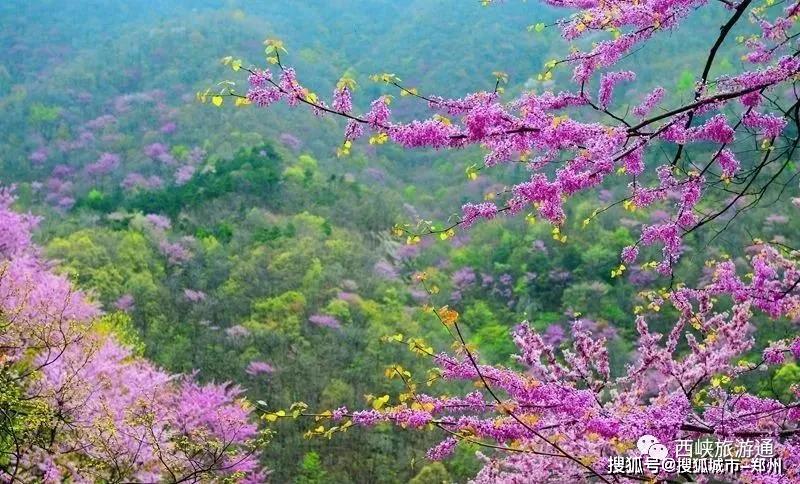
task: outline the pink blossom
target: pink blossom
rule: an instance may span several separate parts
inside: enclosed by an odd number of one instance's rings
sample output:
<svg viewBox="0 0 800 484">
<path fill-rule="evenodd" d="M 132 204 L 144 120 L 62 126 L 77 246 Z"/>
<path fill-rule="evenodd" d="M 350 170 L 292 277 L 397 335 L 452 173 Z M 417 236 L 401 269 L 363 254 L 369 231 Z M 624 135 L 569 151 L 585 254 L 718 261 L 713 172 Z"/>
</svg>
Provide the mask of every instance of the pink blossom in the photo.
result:
<svg viewBox="0 0 800 484">
<path fill-rule="evenodd" d="M 338 111 L 344 113 L 350 113 L 353 108 L 351 94 L 349 88 L 345 87 L 339 89 L 337 88 L 334 92 L 333 108 Z"/>
<path fill-rule="evenodd" d="M 252 376 L 256 376 L 262 374 L 269 374 L 274 373 L 275 370 L 273 366 L 268 363 L 261 361 L 251 361 L 245 370 L 246 373 Z"/>
<path fill-rule="evenodd" d="M 87 165 L 86 170 L 87 174 L 92 175 L 106 175 L 118 168 L 121 158 L 118 154 L 110 153 L 102 153 L 98 160 L 94 163 Z"/>
<path fill-rule="evenodd" d="M 183 165 L 177 169 L 174 175 L 176 185 L 183 185 L 192 179 L 196 170 L 195 166 L 189 165 Z"/>
<path fill-rule="evenodd" d="M 634 246 L 626 246 L 622 251 L 621 257 L 624 262 L 628 264 L 631 264 L 635 262 L 638 256 L 638 251 L 639 253 L 638 247 Z"/>
<path fill-rule="evenodd" d="M 169 218 L 165 216 L 156 214 L 147 214 L 144 219 L 154 228 L 160 231 L 165 231 L 171 229 L 171 222 Z"/>
<path fill-rule="evenodd" d="M 206 294 L 202 291 L 190 289 L 186 288 L 188 289 L 184 289 L 184 295 L 185 299 L 191 302 L 196 303 L 200 302 L 206 299 Z"/>
<path fill-rule="evenodd" d="M 308 320 L 313 324 L 320 327 L 326 327 L 335 329 L 339 329 L 341 327 L 341 323 L 334 317 L 329 315 L 321 314 L 315 314 L 310 316 Z"/>
<path fill-rule="evenodd" d="M 125 312 L 131 312 L 135 308 L 134 301 L 134 297 L 130 294 L 125 294 L 119 297 L 114 304 L 114 306 L 117 310 Z"/>
<path fill-rule="evenodd" d="M 490 202 L 483 202 L 485 203 L 475 204 L 470 203 L 466 204 L 462 207 L 463 215 L 461 224 L 468 228 L 475 220 L 480 218 L 491 219 L 495 217 L 498 211 L 497 206 Z"/>
<path fill-rule="evenodd" d="M 613 90 L 618 83 L 624 81 L 633 81 L 636 76 L 634 72 L 630 71 L 621 71 L 604 74 L 601 76 L 600 85 L 600 89 L 598 95 L 598 104 L 604 108 L 608 107 L 611 102 L 612 94 Z"/>
<path fill-rule="evenodd" d="M 632 110 L 633 114 L 640 118 L 646 117 L 654 108 L 657 105 L 662 101 L 666 92 L 664 88 L 660 87 L 657 87 L 647 95 L 643 102 Z"/>
<path fill-rule="evenodd" d="M 149 157 L 154 159 L 164 155 L 168 154 L 168 150 L 167 146 L 162 143 L 152 143 L 154 144 L 147 145 L 144 149 L 144 154 Z"/>
<path fill-rule="evenodd" d="M 177 130 L 177 124 L 173 121 L 168 121 L 161 126 L 159 130 L 162 134 L 174 134 Z"/>
<path fill-rule="evenodd" d="M 50 150 L 46 147 L 40 147 L 29 154 L 28 158 L 32 163 L 37 164 L 42 164 L 47 160 L 50 155 Z"/>
<path fill-rule="evenodd" d="M 743 119 L 743 124 L 749 128 L 758 129 L 766 138 L 773 138 L 778 136 L 782 131 L 786 125 L 786 120 L 782 117 L 777 116 L 770 114 L 763 114 L 750 111 Z"/>
<path fill-rule="evenodd" d="M 740 166 L 739 162 L 731 151 L 726 149 L 721 151 L 717 159 L 719 164 L 722 169 L 722 176 L 725 178 L 732 178 L 739 170 Z"/>
</svg>

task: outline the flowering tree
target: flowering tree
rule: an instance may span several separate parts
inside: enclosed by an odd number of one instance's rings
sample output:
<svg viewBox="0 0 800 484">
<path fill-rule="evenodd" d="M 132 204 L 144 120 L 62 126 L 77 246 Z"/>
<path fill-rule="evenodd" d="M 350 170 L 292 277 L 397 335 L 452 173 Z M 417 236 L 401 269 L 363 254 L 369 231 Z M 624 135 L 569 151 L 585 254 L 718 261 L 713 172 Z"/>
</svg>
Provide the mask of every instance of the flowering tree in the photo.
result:
<svg viewBox="0 0 800 484">
<path fill-rule="evenodd" d="M 647 433 L 663 442 L 707 438 L 771 438 L 784 462 L 783 478 L 746 470 L 745 476 L 753 482 L 795 482 L 800 479 L 799 390 L 794 388 L 791 402 L 757 396 L 739 383 L 746 374 L 800 355 L 800 338 L 772 342 L 759 362 L 736 361 L 754 349 L 753 326 L 757 312 L 773 318 L 796 317 L 800 308 L 800 252 L 789 247 L 755 243 L 746 276 L 733 261 L 711 262 L 713 281 L 693 290 L 673 279 L 685 237 L 716 221 L 728 226 L 744 211 L 758 205 L 771 188 L 780 191 L 793 180 L 800 127 L 800 54 L 797 44 L 800 3 L 744 0 L 682 0 L 598 1 L 548 0 L 547 4 L 576 11 L 552 25 L 534 24 L 532 31 L 555 27 L 576 47 L 568 56 L 547 62 L 539 79 L 549 81 L 562 66 L 572 68 L 572 88 L 558 92 L 524 92 L 512 100 L 503 100 L 507 75 L 497 72 L 493 89 L 451 99 L 421 93 L 391 73 L 372 76 L 408 97 L 423 101 L 432 112 L 428 118 L 404 122 L 392 118 L 389 94 L 374 100 L 366 113 L 355 112 L 351 96 L 357 84 L 350 78 L 340 79 L 329 104 L 299 81 L 295 71 L 284 63 L 286 51 L 279 40 L 266 40 L 267 68 L 245 68 L 240 59 L 222 59 L 235 71 L 249 71 L 247 93 L 237 92 L 229 82 L 218 92 L 199 92 L 199 100 L 220 106 L 229 98 L 239 105 L 268 106 L 281 101 L 291 106 L 306 106 L 318 115 L 337 115 L 347 122 L 339 155 L 347 155 L 357 139 L 369 135 L 369 144 L 395 143 L 406 148 L 456 149 L 474 145 L 485 149 L 484 165 L 469 167 L 467 177 L 476 178 L 481 170 L 513 163 L 524 163 L 531 175 L 500 194 L 499 201 L 464 204 L 461 215 L 441 225 L 399 226 L 394 230 L 414 244 L 423 235 L 437 233 L 444 239 L 482 219 L 526 213 L 552 223 L 554 238 L 564 242 L 565 202 L 617 176 L 627 177 L 627 196 L 607 206 L 599 206 L 585 224 L 615 204 L 632 211 L 660 207 L 667 214 L 643 228 L 636 243 L 623 249 L 614 277 L 638 260 L 642 246 L 661 247 L 661 258 L 641 266 L 670 278 L 669 289 L 641 294 L 650 305 L 633 317 L 639 338 L 637 351 L 623 375 L 612 375 L 604 338 L 594 338 L 577 321 L 572 330 L 572 347 L 557 350 L 523 322 L 513 333 L 525 371 L 484 365 L 462 335 L 457 312 L 447 307 L 430 310 L 456 339 L 455 354 L 438 353 L 419 339 L 396 335 L 387 338 L 433 360 L 436 367 L 427 378 L 472 382 L 479 388 L 458 398 L 418 393 L 420 380 L 401 367 L 389 367 L 387 376 L 401 378 L 407 390 L 393 406 L 388 395 L 371 400 L 373 409 L 351 412 L 343 408 L 315 416 L 335 423 L 312 430 L 308 435 L 329 435 L 352 426 L 391 422 L 405 428 L 439 428 L 446 438 L 429 452 L 430 459 L 445 458 L 461 440 L 493 449 L 477 482 L 618 481 L 623 478 L 611 473 L 610 458 L 634 452 L 638 438 Z M 708 51 L 689 100 L 668 98 L 665 88 L 655 88 L 623 111 L 613 93 L 620 84 L 635 82 L 636 72 L 613 70 L 620 61 L 659 34 L 674 31 L 696 12 L 712 10 L 726 18 Z M 745 68 L 732 75 L 713 76 L 721 46 L 733 42 L 733 29 L 749 29 L 737 39 Z M 627 474 L 624 479 L 703 479 L 689 471 L 639 471 Z M 667 334 L 656 333 L 647 320 L 663 307 L 676 316 Z M 288 411 L 266 413 L 267 420 L 306 414 L 305 405 L 297 404 Z M 748 18 L 754 27 L 740 25 Z"/>
<path fill-rule="evenodd" d="M 114 315 L 102 316 L 99 310 L 65 278 L 52 272 L 31 241 L 31 233 L 39 219 L 12 211 L 13 196 L 9 189 L 0 190 L 0 405 L 0 479 L 4 482 L 91 482 L 95 481 L 182 482 L 227 478 L 245 482 L 262 482 L 267 474 L 259 467 L 257 445 L 264 438 L 249 417 L 251 407 L 240 397 L 241 389 L 225 384 L 198 385 L 191 376 L 171 375 L 157 368 L 117 340 L 118 320 Z"/>
</svg>

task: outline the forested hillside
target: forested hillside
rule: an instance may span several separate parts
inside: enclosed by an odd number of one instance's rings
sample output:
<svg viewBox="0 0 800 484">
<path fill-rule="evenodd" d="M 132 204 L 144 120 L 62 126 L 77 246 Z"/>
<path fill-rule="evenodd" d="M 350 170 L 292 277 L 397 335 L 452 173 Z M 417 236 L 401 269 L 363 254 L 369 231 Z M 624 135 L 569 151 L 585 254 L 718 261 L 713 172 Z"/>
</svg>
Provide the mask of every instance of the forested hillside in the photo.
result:
<svg viewBox="0 0 800 484">
<path fill-rule="evenodd" d="M 709 51 L 739 2 L 671 2 L 654 38 L 634 46 L 605 67 L 637 75 L 578 82 L 580 92 L 599 92 L 596 106 L 569 97 L 579 75 L 564 58 L 615 41 L 645 14 L 621 5 L 598 27 L 594 10 L 564 21 L 563 5 L 591 11 L 595 2 L 313 0 L 283 1 L 9 1 L 0 5 L 0 184 L 0 259 L 12 269 L 21 257 L 36 259 L 36 277 L 56 278 L 62 300 L 74 289 L 87 309 L 75 317 L 90 341 L 111 341 L 119 361 L 157 379 L 182 378 L 163 392 L 214 415 L 181 438 L 164 429 L 191 427 L 192 411 L 129 426 L 128 432 L 150 432 L 146 474 L 127 436 L 120 452 L 90 453 L 63 464 L 44 442 L 23 459 L 15 436 L 71 426 L 45 390 L 37 394 L 42 423 L 10 418 L 0 427 L 2 479 L 53 482 L 88 475 L 88 481 L 179 481 L 184 467 L 188 481 L 385 483 L 496 482 L 566 482 L 590 472 L 589 481 L 606 480 L 591 466 L 634 448 L 638 437 L 600 428 L 610 419 L 651 408 L 631 397 L 652 397 L 655 410 L 640 420 L 658 422 L 672 407 L 655 369 L 630 370 L 641 357 L 667 358 L 644 343 L 688 324 L 697 334 L 670 347 L 697 367 L 708 364 L 702 393 L 684 390 L 690 408 L 711 407 L 747 390 L 754 410 L 764 402 L 793 409 L 800 372 L 788 346 L 798 334 L 797 284 L 792 285 L 800 226 L 797 169 L 797 104 L 781 110 L 781 96 L 794 103 L 798 73 L 792 72 L 759 91 L 766 111 L 785 115 L 784 124 L 739 122 L 736 144 L 706 122 L 719 108 L 734 121 L 741 108 L 724 106 L 733 95 L 704 104 L 705 94 L 727 96 L 726 82 L 748 69 L 762 28 L 795 47 L 797 14 L 785 14 L 787 25 L 758 22 L 777 8 L 771 0 L 747 22 L 733 23 L 710 64 Z M 578 433 L 597 436 L 568 459 L 573 470 L 502 460 L 503 451 L 539 452 L 513 425 L 544 432 L 591 414 L 594 420 Z M 609 167 L 601 184 L 576 171 L 553 196 L 520 184 L 536 173 L 555 179 L 616 141 L 614 128 L 661 144 L 639 145 L 638 159 Z M 542 402 L 595 400 L 628 406 L 626 410 L 576 410 L 568 416 L 516 415 L 526 405 L 519 386 L 561 385 L 554 379 L 587 371 Z M 15 379 L 42 351 L 34 344 L 23 357 L 1 357 L 3 405 L 24 416 L 24 395 L 48 369 L 34 365 L 27 384 Z M 763 275 L 786 303 L 743 309 L 741 292 L 711 312 L 710 301 L 757 285 Z M 695 102 L 684 130 L 651 127 L 638 112 L 649 98 L 652 119 Z M 749 433 L 794 438 L 796 411 L 784 424 L 756 422 Z M 780 442 L 788 474 L 773 482 L 797 482 L 797 443 Z M 733 339 L 728 330 L 753 344 L 700 357 L 695 353 Z M 87 388 L 114 388 L 114 369 L 85 376 Z M 109 402 L 115 422 L 135 419 L 124 412 L 144 398 Z M 719 216 L 709 217 L 744 185 L 758 194 L 756 204 L 735 198 Z M 542 125 L 493 128 L 542 109 Z M 69 444 L 117 449 L 115 441 L 101 433 Z M 707 159 L 716 160 L 727 146 L 736 164 L 698 172 Z M 349 142 L 355 113 L 363 113 L 368 135 Z M 0 270 L 0 297 L 14 303 L 24 284 L 5 286 Z M 747 320 L 746 329 L 715 326 L 730 313 Z M 700 203 L 688 191 L 704 175 L 711 180 Z M 636 380 L 636 390 L 605 390 L 615 378 Z M 456 424 L 452 409 L 474 405 L 482 408 Z M 22 251 L 10 249 L 14 234 L 33 232 Z M 246 427 L 235 438 L 218 430 L 231 421 Z M 10 321 L 16 305 L 0 302 L 0 321 Z M 696 212 L 704 230 L 694 230 L 680 216 Z M 522 135 L 538 136 L 549 129 L 554 133 L 520 149 Z M 265 107 L 268 85 L 286 103 Z M 761 153 L 779 152 L 786 158 L 757 165 Z M 599 384 L 590 363 L 609 360 Z M 377 104 L 390 106 L 392 119 L 376 120 Z M 715 85 L 706 92 L 698 87 L 698 72 Z M 663 234 L 675 217 L 681 236 Z M 116 436 L 99 411 L 95 424 Z M 346 90 L 352 112 L 334 99 Z M 658 368 L 689 372 L 673 360 Z M 764 365 L 770 351 L 788 355 Z M 766 56 L 757 67 L 766 69 L 777 60 Z M 417 424 L 403 412 L 427 414 Z M 160 400 L 151 417 L 170 406 Z M 95 354 L 95 344 L 74 351 Z M 212 434 L 214 445 L 196 444 Z"/>
</svg>

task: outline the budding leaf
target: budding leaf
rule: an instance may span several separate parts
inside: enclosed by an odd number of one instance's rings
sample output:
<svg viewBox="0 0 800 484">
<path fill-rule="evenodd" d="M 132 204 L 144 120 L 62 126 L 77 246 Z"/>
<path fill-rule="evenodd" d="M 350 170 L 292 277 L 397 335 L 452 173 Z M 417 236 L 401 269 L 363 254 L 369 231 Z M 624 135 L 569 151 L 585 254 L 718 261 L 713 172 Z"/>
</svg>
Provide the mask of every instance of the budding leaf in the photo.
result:
<svg viewBox="0 0 800 484">
<path fill-rule="evenodd" d="M 389 395 L 384 395 L 384 396 L 376 398 L 372 401 L 372 407 L 376 410 L 380 410 L 389 400 Z"/>
</svg>

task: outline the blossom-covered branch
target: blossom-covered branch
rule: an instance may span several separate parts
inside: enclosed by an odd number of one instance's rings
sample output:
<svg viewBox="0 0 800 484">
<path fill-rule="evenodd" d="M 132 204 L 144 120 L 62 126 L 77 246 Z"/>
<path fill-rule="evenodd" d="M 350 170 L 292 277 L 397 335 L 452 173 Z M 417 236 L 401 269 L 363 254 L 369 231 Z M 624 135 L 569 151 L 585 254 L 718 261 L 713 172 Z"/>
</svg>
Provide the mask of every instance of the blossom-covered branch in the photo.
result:
<svg viewBox="0 0 800 484">
<path fill-rule="evenodd" d="M 639 339 L 633 359 L 623 374 L 612 374 L 606 341 L 589 333 L 577 319 L 572 328 L 572 347 L 559 349 L 549 344 L 526 322 L 516 328 L 513 335 L 524 371 L 484 364 L 460 333 L 458 313 L 446 307 L 432 311 L 455 339 L 455 354 L 438 353 L 415 338 L 409 349 L 434 361 L 433 378 L 474 384 L 479 389 L 457 397 L 421 394 L 411 372 L 393 368 L 407 389 L 392 406 L 388 395 L 371 399 L 372 409 L 350 412 L 343 408 L 321 416 L 337 424 L 310 432 L 326 436 L 354 425 L 370 426 L 384 421 L 415 430 L 432 425 L 445 433 L 445 439 L 428 452 L 432 460 L 451 454 L 459 441 L 477 442 L 493 450 L 476 482 L 619 481 L 609 473 L 611 457 L 629 454 L 644 433 L 665 442 L 702 437 L 772 437 L 790 481 L 800 478 L 799 404 L 796 386 L 789 402 L 760 396 L 740 383 L 751 372 L 800 356 L 800 337 L 772 342 L 757 363 L 742 359 L 754 351 L 753 324 L 760 312 L 771 318 L 795 317 L 800 311 L 798 252 L 758 243 L 746 277 L 741 277 L 733 261 L 713 262 L 713 281 L 693 289 L 673 280 L 686 236 L 720 219 L 726 228 L 741 212 L 756 206 L 770 189 L 792 182 L 800 129 L 800 95 L 796 89 L 800 70 L 800 53 L 796 45 L 799 2 L 769 2 L 754 7 L 751 0 L 712 2 L 698 0 L 639 1 L 547 0 L 547 4 L 575 11 L 555 23 L 564 38 L 579 47 L 590 33 L 594 42 L 546 64 L 538 79 L 549 82 L 561 67 L 571 66 L 572 89 L 522 93 L 504 100 L 507 75 L 497 72 L 494 88 L 453 99 L 420 93 L 393 74 L 378 74 L 374 78 L 427 105 L 429 116 L 406 122 L 393 119 L 389 94 L 372 101 L 368 110 L 357 114 L 353 104 L 354 79 L 340 79 L 329 104 L 300 82 L 294 69 L 284 64 L 282 42 L 266 41 L 267 67 L 243 68 L 240 59 L 225 58 L 226 65 L 249 72 L 247 93 L 236 92 L 232 83 L 198 96 L 220 106 L 229 95 L 240 105 L 267 107 L 278 102 L 308 107 L 317 115 L 334 115 L 347 119 L 340 155 L 348 155 L 355 141 L 368 135 L 370 144 L 394 143 L 405 148 L 456 149 L 474 146 L 484 149 L 483 167 L 469 167 L 467 177 L 474 179 L 480 170 L 522 162 L 530 173 L 494 200 L 465 204 L 457 220 L 436 226 L 426 223 L 421 232 L 452 236 L 455 230 L 502 215 L 535 214 L 554 225 L 554 237 L 562 241 L 569 200 L 619 176 L 627 178 L 627 193 L 620 202 L 628 211 L 665 207 L 668 215 L 643 227 L 637 241 L 622 250 L 616 276 L 639 259 L 643 246 L 661 247 L 661 258 L 643 265 L 671 278 L 670 288 L 641 294 L 652 312 L 669 309 L 676 319 L 664 334 L 657 332 L 643 310 L 630 318 Z M 614 93 L 637 81 L 637 72 L 620 69 L 621 61 L 663 32 L 676 32 L 695 12 L 712 10 L 723 19 L 687 101 L 659 86 L 624 104 Z M 736 40 L 745 67 L 732 74 L 713 76 L 720 51 L 746 18 L 755 26 Z M 679 473 L 638 472 L 625 476 L 633 480 L 674 479 Z M 753 482 L 773 482 L 771 477 L 748 471 L 743 474 Z M 420 234 L 401 226 L 395 230 L 416 243 Z M 267 421 L 288 415 L 281 411 L 266 413 Z M 294 407 L 291 415 L 302 416 L 304 408 Z M 607 209 L 601 205 L 585 223 Z M 541 31 L 548 27 L 538 23 L 532 30 Z"/>
<path fill-rule="evenodd" d="M 248 93 L 238 94 L 228 85 L 217 96 L 208 91 L 199 95 L 221 104 L 223 95 L 236 97 L 240 103 L 265 107 L 282 100 L 292 106 L 306 104 L 319 115 L 334 114 L 348 119 L 341 154 L 349 153 L 353 141 L 371 132 L 370 143 L 394 142 L 404 147 L 445 149 L 479 145 L 486 149 L 485 168 L 522 159 L 532 172 L 530 179 L 514 185 L 501 206 L 495 201 L 464 205 L 461 218 L 440 232 L 496 216 L 502 212 L 510 215 L 530 210 L 559 227 L 565 220 L 564 201 L 570 197 L 601 185 L 607 177 L 617 174 L 630 177 L 630 198 L 625 207 L 634 210 L 675 199 L 672 219 L 644 228 L 638 245 L 661 245 L 664 254 L 658 271 L 668 275 L 679 258 L 681 237 L 729 212 L 745 196 L 754 205 L 783 170 L 778 163 L 792 159 L 798 136 L 783 135 L 788 121 L 797 126 L 797 97 L 791 88 L 800 72 L 800 58 L 790 39 L 795 26 L 797 5 L 752 9 L 749 15 L 762 31 L 743 44 L 746 59 L 754 68 L 739 74 L 708 79 L 720 47 L 751 5 L 748 0 L 736 4 L 710 50 L 691 102 L 666 109 L 663 88 L 656 88 L 632 111 L 638 122 L 610 112 L 616 86 L 636 80 L 635 71 L 606 72 L 599 75 L 599 92 L 594 96 L 587 91 L 587 83 L 659 32 L 675 29 L 695 10 L 712 7 L 697 1 L 623 3 L 615 2 L 552 2 L 556 6 L 581 8 L 580 13 L 558 23 L 566 40 L 577 40 L 592 31 L 609 31 L 613 39 L 595 43 L 589 51 L 578 51 L 559 61 L 549 61 L 545 67 L 546 80 L 558 66 L 571 65 L 578 90 L 523 94 L 511 101 L 503 102 L 499 91 L 474 93 L 457 100 L 419 94 L 416 89 L 403 86 L 393 73 L 373 77 L 427 103 L 434 114 L 429 118 L 408 122 L 393 121 L 389 105 L 392 97 L 386 95 L 372 102 L 369 111 L 356 115 L 351 97 L 356 82 L 346 77 L 338 83 L 330 106 L 298 81 L 295 71 L 281 62 L 282 42 L 267 40 L 267 57 L 277 68 L 276 79 L 270 68 L 250 68 Z M 741 146 L 754 136 L 760 138 L 766 159 L 752 169 L 743 166 L 751 160 L 739 160 L 729 146 Z M 714 143 L 720 147 L 701 167 L 685 153 L 689 147 L 697 147 L 702 158 Z M 788 98 L 790 106 L 782 106 L 778 114 L 767 112 L 768 93 Z M 677 147 L 669 163 L 658 165 L 657 158 L 669 144 Z M 609 124 L 593 120 L 595 111 L 607 114 L 614 122 Z M 702 214 L 701 202 L 716 203 L 720 209 Z M 622 257 L 631 263 L 636 251 L 629 248 Z M 497 85 L 508 81 L 504 73 L 497 73 Z M 720 199 L 733 193 L 730 203 L 720 203 Z M 242 61 L 228 60 L 239 71 Z M 766 12 L 772 12 L 772 23 L 765 20 Z M 660 107 L 664 112 L 645 117 Z M 769 54 L 753 55 L 766 48 Z M 704 121 L 693 127 L 695 118 Z"/>
</svg>

